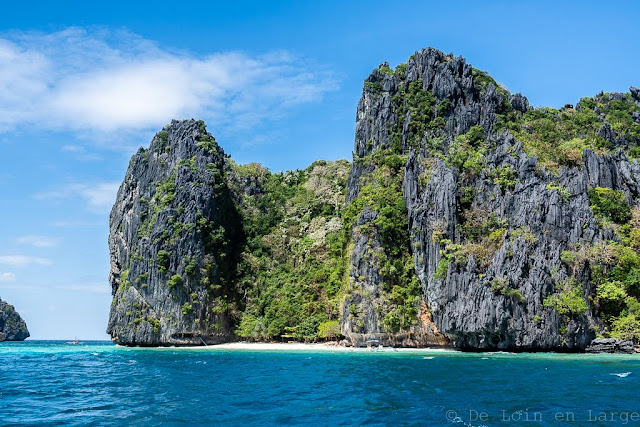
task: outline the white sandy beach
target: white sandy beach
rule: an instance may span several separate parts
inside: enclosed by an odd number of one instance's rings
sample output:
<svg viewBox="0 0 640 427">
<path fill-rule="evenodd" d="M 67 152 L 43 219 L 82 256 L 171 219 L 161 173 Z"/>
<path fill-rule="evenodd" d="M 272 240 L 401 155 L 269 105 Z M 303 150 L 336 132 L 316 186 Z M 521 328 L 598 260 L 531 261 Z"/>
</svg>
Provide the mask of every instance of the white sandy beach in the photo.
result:
<svg viewBox="0 0 640 427">
<path fill-rule="evenodd" d="M 250 342 L 235 342 L 222 344 L 205 346 L 183 347 L 176 347 L 178 348 L 198 350 L 240 350 L 263 351 L 305 351 L 354 352 L 358 351 L 363 352 L 453 352 L 457 351 L 453 349 L 433 348 L 403 348 L 381 347 L 346 347 L 330 343 L 272 343 Z"/>
</svg>

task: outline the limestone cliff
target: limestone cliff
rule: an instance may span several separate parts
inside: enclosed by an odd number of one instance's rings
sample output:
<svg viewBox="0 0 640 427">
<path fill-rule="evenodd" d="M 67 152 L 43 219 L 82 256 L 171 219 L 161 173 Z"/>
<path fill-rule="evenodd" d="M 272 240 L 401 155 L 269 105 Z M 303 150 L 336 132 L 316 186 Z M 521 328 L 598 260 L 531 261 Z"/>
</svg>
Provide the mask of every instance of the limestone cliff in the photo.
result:
<svg viewBox="0 0 640 427">
<path fill-rule="evenodd" d="M 616 224 L 594 215 L 592 191 L 620 196 L 627 211 L 639 203 L 640 165 L 626 154 L 638 147 L 638 91 L 632 88 L 631 94 L 602 94 L 561 110 L 544 109 L 533 112 L 524 96 L 510 94 L 484 73 L 472 68 L 465 60 L 429 48 L 412 55 L 408 63 L 393 71 L 384 63 L 367 78 L 357 114 L 355 157 L 350 177 L 349 200 L 353 203 L 377 179 L 375 159 L 398 154 L 407 161 L 397 172 L 407 210 L 414 265 L 422 287 L 422 298 L 440 332 L 450 339 L 453 346 L 470 349 L 557 350 L 583 349 L 600 332 L 608 330 L 601 318 L 605 301 L 598 299 L 598 283 L 611 283 L 609 275 L 594 277 L 593 267 L 615 268 L 615 260 L 571 262 L 567 260 L 582 248 L 607 248 L 608 242 L 622 242 L 630 236 L 619 230 L 630 217 Z M 355 239 L 352 274 L 356 294 L 379 295 L 384 282 L 377 268 L 361 269 L 361 254 L 385 250 L 373 237 Z M 375 305 L 360 303 L 360 318 L 365 319 L 358 331 L 349 321 L 342 324 L 346 334 L 354 330 L 365 334 L 382 333 Z M 355 226 L 374 221 L 378 213 L 364 208 Z M 637 280 L 638 270 L 630 270 L 629 284 Z M 607 120 L 623 120 L 627 125 L 614 124 L 615 132 Z M 616 301 L 622 313 L 622 292 Z"/>
<path fill-rule="evenodd" d="M 222 342 L 233 338 L 233 317 L 239 296 L 230 280 L 236 255 L 234 248 L 243 243 L 242 228 L 226 183 L 224 152 L 206 130 L 203 123 L 190 120 L 173 122 L 155 136 L 149 149 L 141 149 L 133 156 L 111 213 L 109 244 L 111 255 L 110 279 L 113 297 L 108 328 L 114 342 L 129 345 L 180 345 Z"/>
<path fill-rule="evenodd" d="M 0 299 L 0 342 L 5 341 L 22 341 L 29 337 L 30 335 L 25 322 L 15 310 L 13 306 Z"/>
<path fill-rule="evenodd" d="M 510 93 L 486 73 L 474 68 L 463 59 L 430 48 L 417 52 L 393 70 L 384 62 L 366 80 L 357 112 L 353 163 L 316 161 L 307 169 L 273 174 L 259 164 L 237 165 L 227 157 L 200 121 L 174 121 L 155 136 L 149 149 L 140 149 L 133 157 L 111 214 L 110 232 L 112 304 L 108 330 L 115 342 L 130 345 L 178 345 L 214 343 L 238 339 L 333 339 L 341 335 L 352 345 L 447 346 L 473 350 L 483 349 L 583 351 L 597 335 L 640 343 L 640 164 L 640 104 L 638 88 L 626 93 L 601 93 L 560 109 L 531 107 L 524 96 Z"/>
</svg>

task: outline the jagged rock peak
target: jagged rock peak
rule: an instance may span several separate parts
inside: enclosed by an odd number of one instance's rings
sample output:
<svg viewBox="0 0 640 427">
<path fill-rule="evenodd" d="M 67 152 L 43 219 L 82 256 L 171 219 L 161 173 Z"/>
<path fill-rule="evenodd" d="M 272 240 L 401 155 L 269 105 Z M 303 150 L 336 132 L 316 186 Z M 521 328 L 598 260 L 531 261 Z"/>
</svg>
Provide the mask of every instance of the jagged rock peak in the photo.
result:
<svg viewBox="0 0 640 427">
<path fill-rule="evenodd" d="M 148 150 L 160 152 L 170 151 L 174 154 L 169 158 L 173 159 L 184 160 L 192 157 L 190 155 L 199 153 L 203 148 L 224 158 L 225 155 L 223 149 L 217 143 L 214 136 L 206 130 L 206 126 L 202 120 L 187 119 L 189 120 L 173 120 L 154 136 Z M 145 151 L 143 147 L 139 150 Z"/>
<path fill-rule="evenodd" d="M 22 341 L 29 337 L 30 335 L 25 322 L 15 310 L 13 306 L 0 299 L 0 342 L 5 341 Z"/>
<path fill-rule="evenodd" d="M 411 131 L 410 125 L 423 119 L 420 115 L 427 105 L 437 107 L 437 120 L 443 124 L 429 134 L 450 139 L 456 136 L 468 132 L 473 125 L 481 125 L 489 134 L 493 130 L 497 115 L 507 106 L 523 113 L 531 109 L 527 98 L 520 94 L 511 94 L 485 72 L 474 68 L 461 57 L 456 57 L 433 48 L 427 48 L 414 53 L 405 64 L 400 64 L 392 71 L 387 62 L 383 63 L 366 78 L 361 99 L 358 105 L 356 120 L 355 158 L 366 156 L 379 149 L 400 146 L 404 152 L 411 148 L 411 141 L 406 138 Z M 428 93 L 428 97 L 421 96 Z"/>
<path fill-rule="evenodd" d="M 192 120 L 173 121 L 154 136 L 149 149 L 141 149 L 133 156 L 111 213 L 109 243 L 111 258 L 110 279 L 113 297 L 108 328 L 114 342 L 129 345 L 171 345 L 211 343 L 229 339 L 232 333 L 230 312 L 235 308 L 237 296 L 229 282 L 236 244 L 241 244 L 239 220 L 226 184 L 224 152 L 207 131 L 203 122 Z"/>
</svg>

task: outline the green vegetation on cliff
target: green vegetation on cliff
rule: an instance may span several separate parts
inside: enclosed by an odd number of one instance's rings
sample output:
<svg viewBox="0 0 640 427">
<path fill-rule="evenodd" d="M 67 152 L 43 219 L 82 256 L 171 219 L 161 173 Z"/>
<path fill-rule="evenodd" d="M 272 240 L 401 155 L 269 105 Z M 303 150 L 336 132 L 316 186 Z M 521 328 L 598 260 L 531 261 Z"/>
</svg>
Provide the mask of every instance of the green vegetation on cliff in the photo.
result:
<svg viewBox="0 0 640 427">
<path fill-rule="evenodd" d="M 640 108 L 630 94 L 603 94 L 581 100 L 576 107 L 516 110 L 511 102 L 510 94 L 485 72 L 473 69 L 474 87 L 478 92 L 487 91 L 493 86 L 499 99 L 493 130 L 474 125 L 466 133 L 451 137 L 445 129 L 454 107 L 450 99 L 439 101 L 420 79 L 400 84 L 390 97 L 394 120 L 387 123 L 388 139 L 386 145 L 372 140 L 366 141 L 366 154 L 354 158 L 355 166 L 362 170 L 355 198 L 344 204 L 349 163 L 316 162 L 307 169 L 274 174 L 256 164 L 231 167 L 237 194 L 241 194 L 243 225 L 248 238 L 236 274 L 245 305 L 237 331 L 239 336 L 260 339 L 282 337 L 308 340 L 328 336 L 325 329 L 343 316 L 354 324 L 356 331 L 365 327 L 357 306 L 351 300 L 368 301 L 374 298 L 383 329 L 388 332 L 406 331 L 417 321 L 422 288 L 415 274 L 402 184 L 408 151 L 419 150 L 424 154 L 420 187 L 426 187 L 437 158 L 458 170 L 460 239 L 454 243 L 436 229 L 432 237 L 440 243 L 442 259 L 434 277 L 445 281 L 451 263 L 462 269 L 472 256 L 480 272 L 488 268 L 495 254 L 502 246 L 521 237 L 532 247 L 538 239 L 529 228 L 511 228 L 507 220 L 485 206 L 474 203 L 474 184 L 481 177 L 491 182 L 503 193 L 513 191 L 518 183 L 518 173 L 512 165 L 491 166 L 486 158 L 495 148 L 494 135 L 507 129 L 521 142 L 525 153 L 538 159 L 537 164 L 557 174 L 562 167 L 583 167 L 583 150 L 589 148 L 600 154 L 610 153 L 620 148 L 632 156 L 640 155 L 640 126 L 632 117 Z M 609 279 L 610 270 L 592 277 L 598 288 L 596 304 L 600 304 L 607 323 L 616 336 L 640 338 L 632 332 L 635 319 L 635 289 L 631 285 L 614 288 Z M 590 191 L 593 213 L 605 223 L 627 223 L 630 219 L 630 207 L 615 190 L 598 188 Z M 579 281 L 571 279 L 556 284 L 556 292 L 546 298 L 544 305 L 567 317 L 584 314 L 587 308 Z M 367 277 L 351 277 L 349 264 L 353 242 L 365 235 L 370 243 L 362 260 L 379 271 L 382 286 L 374 297 L 355 284 Z M 492 292 L 522 304 L 524 297 L 515 284 L 498 275 L 489 284 Z M 406 65 L 402 64 L 394 71 L 384 64 L 377 72 L 405 81 Z M 562 201 L 568 201 L 571 195 L 566 187 L 551 182 L 546 188 L 549 195 L 556 191 Z M 379 100 L 383 92 L 381 83 L 375 79 L 365 84 L 365 92 Z M 253 194 L 237 186 L 248 183 L 261 190 Z M 367 210 L 376 217 L 360 223 L 359 219 Z M 617 232 L 630 234 L 632 225 L 626 224 Z M 607 309 L 614 297 L 619 299 L 616 310 Z M 348 307 L 343 314 L 341 304 L 346 298 Z"/>
<path fill-rule="evenodd" d="M 198 339 L 227 340 L 237 336 L 257 340 L 280 339 L 335 339 L 343 334 L 357 344 L 374 338 L 391 345 L 423 345 L 439 333 L 437 321 L 461 346 L 491 348 L 584 348 L 595 334 L 590 327 L 600 325 L 600 333 L 640 341 L 640 208 L 636 205 L 640 188 L 632 182 L 640 172 L 626 158 L 640 156 L 640 103 L 637 92 L 601 94 L 561 108 L 530 108 L 525 97 L 511 94 L 486 73 L 469 66 L 461 59 L 427 48 L 393 70 L 385 63 L 367 78 L 358 109 L 353 163 L 317 161 L 304 170 L 273 173 L 258 164 L 238 165 L 227 157 L 200 121 L 176 122 L 156 135 L 149 150 L 142 150 L 133 158 L 122 199 L 118 203 L 127 214 L 114 217 L 111 243 L 121 263 L 113 270 L 113 333 L 136 343 L 138 328 L 152 329 L 157 337 L 181 343 L 197 343 Z M 168 314 L 156 316 L 147 300 L 169 301 Z M 522 332 L 505 328 L 512 324 L 524 325 Z"/>
<path fill-rule="evenodd" d="M 407 158 L 389 151 L 375 153 L 371 160 L 377 169 L 365 179 L 358 197 L 345 206 L 347 176 L 351 165 L 347 161 L 329 162 L 317 161 L 307 169 L 283 173 L 271 173 L 256 164 L 240 166 L 232 163 L 231 172 L 237 179 L 230 184 L 236 188 L 248 242 L 242 254 L 237 273 L 238 288 L 243 289 L 246 306 L 236 332 L 239 336 L 256 339 L 291 338 L 310 340 L 318 338 L 334 338 L 340 335 L 338 328 L 342 301 L 353 293 L 348 272 L 349 250 L 353 233 L 379 237 L 382 249 L 373 255 L 384 281 L 381 310 L 384 327 L 391 332 L 407 328 L 417 320 L 420 286 L 414 272 L 409 243 L 406 207 L 402 196 L 401 173 Z M 374 221 L 360 226 L 354 224 L 366 208 L 376 211 L 378 215 Z M 247 185 L 261 189 L 255 195 Z"/>
<path fill-rule="evenodd" d="M 604 226 L 613 228 L 618 241 L 601 242 L 595 245 L 582 244 L 562 253 L 562 260 L 570 266 L 573 277 L 583 272 L 587 273 L 595 288 L 593 299 L 611 336 L 640 342 L 640 205 L 631 209 L 622 192 L 598 187 L 590 191 L 592 209 L 598 220 L 602 221 Z"/>
<path fill-rule="evenodd" d="M 239 166 L 232 163 L 231 170 L 237 181 L 232 183 L 240 197 L 241 212 L 248 241 L 242 253 L 237 273 L 239 287 L 243 289 L 246 307 L 237 330 L 239 336 L 257 339 L 284 337 L 308 340 L 317 338 L 320 325 L 338 319 L 337 299 L 343 283 L 345 265 L 343 254 L 344 246 L 341 235 L 347 173 L 350 165 L 347 161 L 328 162 L 318 161 L 306 169 L 283 173 L 271 173 L 257 164 Z M 254 185 L 257 194 L 251 194 Z"/>
<path fill-rule="evenodd" d="M 640 157 L 640 123 L 632 119 L 632 114 L 640 111 L 640 106 L 632 99 L 631 94 L 627 93 L 614 99 L 608 94 L 601 94 L 591 98 L 584 98 L 574 107 L 568 106 L 559 110 L 551 108 L 536 109 L 517 115 L 519 120 L 511 123 L 511 129 L 518 140 L 522 141 L 523 147 L 528 154 L 538 157 L 540 165 L 555 170 L 563 166 L 581 166 L 583 149 L 589 148 L 600 154 L 611 152 L 618 148 L 626 149 L 632 157 Z M 615 139 L 609 138 L 607 125 L 617 135 Z M 615 140 L 626 141 L 621 146 Z"/>
<path fill-rule="evenodd" d="M 345 211 L 343 237 L 345 244 L 351 239 L 357 239 L 361 235 L 365 235 L 372 244 L 368 247 L 367 260 L 380 275 L 382 284 L 378 289 L 377 305 L 383 328 L 387 332 L 396 332 L 409 329 L 417 320 L 421 291 L 421 287 L 415 274 L 410 244 L 407 217 L 407 209 L 403 196 L 402 181 L 407 157 L 400 154 L 400 147 L 395 142 L 392 148 L 379 150 L 368 156 L 357 160 L 361 164 L 373 169 L 370 173 L 363 175 L 360 182 L 361 188 L 356 198 L 350 201 Z M 358 225 L 358 220 L 365 211 L 375 212 L 375 219 Z M 351 309 L 349 314 L 358 328 L 364 327 L 356 309 Z M 359 297 L 373 297 L 369 295 L 361 295 L 362 291 L 351 283 L 348 294 L 352 299 L 357 293 Z M 362 279 L 355 277 L 356 282 Z M 373 278 L 362 278 L 369 281 Z"/>
</svg>

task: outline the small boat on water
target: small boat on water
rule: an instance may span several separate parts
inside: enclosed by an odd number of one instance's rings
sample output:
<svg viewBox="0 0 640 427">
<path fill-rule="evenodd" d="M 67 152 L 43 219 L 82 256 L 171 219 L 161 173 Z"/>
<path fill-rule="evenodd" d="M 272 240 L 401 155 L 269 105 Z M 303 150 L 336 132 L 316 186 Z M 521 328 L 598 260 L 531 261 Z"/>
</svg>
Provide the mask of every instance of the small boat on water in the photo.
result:
<svg viewBox="0 0 640 427">
<path fill-rule="evenodd" d="M 74 341 L 64 342 L 65 345 L 87 345 L 87 343 L 85 342 L 81 342 L 76 339 L 72 340 Z"/>
</svg>

